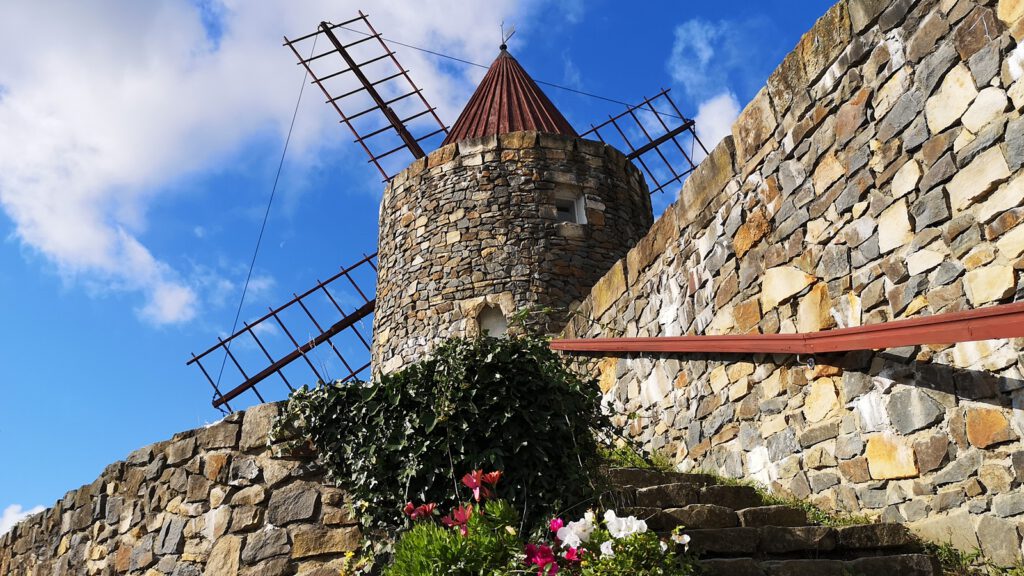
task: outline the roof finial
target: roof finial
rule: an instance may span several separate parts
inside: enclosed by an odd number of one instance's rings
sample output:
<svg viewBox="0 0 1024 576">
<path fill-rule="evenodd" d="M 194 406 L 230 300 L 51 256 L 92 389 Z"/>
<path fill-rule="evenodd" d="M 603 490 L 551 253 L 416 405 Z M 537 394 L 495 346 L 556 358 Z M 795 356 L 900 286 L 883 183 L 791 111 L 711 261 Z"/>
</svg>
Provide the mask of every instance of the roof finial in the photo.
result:
<svg viewBox="0 0 1024 576">
<path fill-rule="evenodd" d="M 506 34 L 504 30 L 504 21 L 502 21 L 500 26 L 501 28 L 501 32 L 502 42 L 499 48 L 503 51 L 507 50 L 507 43 L 510 38 L 516 33 L 515 26 L 516 25 L 512 25 L 509 32 Z"/>
</svg>

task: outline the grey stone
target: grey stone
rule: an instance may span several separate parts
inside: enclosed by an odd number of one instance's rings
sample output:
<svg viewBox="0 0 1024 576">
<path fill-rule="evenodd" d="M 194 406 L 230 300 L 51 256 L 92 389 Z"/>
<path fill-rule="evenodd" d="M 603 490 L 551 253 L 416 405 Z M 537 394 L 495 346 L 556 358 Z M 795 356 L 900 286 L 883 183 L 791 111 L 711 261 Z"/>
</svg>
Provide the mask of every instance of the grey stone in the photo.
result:
<svg viewBox="0 0 1024 576">
<path fill-rule="evenodd" d="M 779 224 L 771 236 L 776 239 L 784 239 L 789 237 L 795 230 L 808 222 L 810 218 L 807 208 L 801 208 L 790 217 Z"/>
<path fill-rule="evenodd" d="M 987 559 L 999 566 L 1011 566 L 1020 560 L 1020 536 L 1014 522 L 982 514 L 978 521 L 977 532 L 982 551 Z"/>
<path fill-rule="evenodd" d="M 178 440 L 169 444 L 165 452 L 168 465 L 174 465 L 180 463 L 192 457 L 196 448 L 197 442 L 195 437 L 190 437 L 182 440 Z"/>
<path fill-rule="evenodd" d="M 737 527 L 739 523 L 736 512 L 729 508 L 711 504 L 693 504 L 678 508 L 666 509 L 665 513 L 676 519 L 678 523 L 689 529 L 708 529 Z"/>
<path fill-rule="evenodd" d="M 909 387 L 900 389 L 889 395 L 887 406 L 887 411 L 891 422 L 900 433 L 906 435 L 926 427 L 941 420 L 945 414 L 945 408 L 920 388 Z"/>
<path fill-rule="evenodd" d="M 182 562 L 178 562 L 171 573 L 171 576 L 201 576 L 202 570 L 200 566 L 193 563 Z"/>
<path fill-rule="evenodd" d="M 904 150 L 910 151 L 916 149 L 929 139 L 930 133 L 924 116 L 920 114 L 908 129 L 904 132 L 903 137 Z"/>
<path fill-rule="evenodd" d="M 928 287 L 927 276 L 920 274 L 910 278 L 904 283 L 896 285 L 885 294 L 894 315 L 900 314 L 910 303 L 915 297 L 923 293 Z"/>
<path fill-rule="evenodd" d="M 846 402 L 849 402 L 861 395 L 869 391 L 873 388 L 873 384 L 871 376 L 862 372 L 852 371 L 847 371 L 843 373 L 842 384 L 843 395 L 842 399 Z"/>
<path fill-rule="evenodd" d="M 967 145 L 956 154 L 957 165 L 961 168 L 965 166 L 1003 137 L 1004 133 L 1005 120 L 996 120 L 991 122 Z"/>
<path fill-rule="evenodd" d="M 877 137 L 883 141 L 887 141 L 897 134 L 913 121 L 923 109 L 925 98 L 919 90 L 914 90 L 901 95 L 879 126 Z"/>
<path fill-rule="evenodd" d="M 268 526 L 249 534 L 240 558 L 247 564 L 252 564 L 274 556 L 288 554 L 290 550 L 287 530 L 272 526 Z"/>
<path fill-rule="evenodd" d="M 769 454 L 769 458 L 773 461 L 778 461 L 789 455 L 799 451 L 800 447 L 792 428 L 787 428 L 774 434 L 767 439 L 767 447 Z"/>
<path fill-rule="evenodd" d="M 865 189 L 853 182 L 849 182 L 846 186 L 841 194 L 836 198 L 835 203 L 836 210 L 840 213 L 844 213 L 854 206 L 858 202 L 862 199 L 865 193 Z"/>
<path fill-rule="evenodd" d="M 929 56 L 925 57 L 915 69 L 915 82 L 925 96 L 931 95 L 935 87 L 959 59 L 955 49 L 951 42 L 946 41 L 936 48 Z"/>
<path fill-rule="evenodd" d="M 879 509 L 887 506 L 887 491 L 883 489 L 873 489 L 868 487 L 864 487 L 857 490 L 857 495 L 860 502 L 863 507 L 873 509 Z"/>
<path fill-rule="evenodd" d="M 132 549 L 129 560 L 129 569 L 133 571 L 138 570 L 143 570 L 156 562 L 153 552 L 153 534 L 148 534 L 139 541 Z"/>
<path fill-rule="evenodd" d="M 992 78 L 999 72 L 1000 62 L 1000 50 L 998 41 L 994 41 L 989 43 L 983 48 L 969 58 L 968 64 L 975 81 L 976 87 L 980 89 L 988 85 Z"/>
<path fill-rule="evenodd" d="M 835 456 L 840 459 L 850 459 L 858 456 L 864 451 L 864 442 L 860 433 L 855 433 L 838 437 L 836 445 Z"/>
<path fill-rule="evenodd" d="M 790 527 L 783 527 L 767 526 L 759 529 L 761 533 L 761 548 L 765 553 L 780 554 L 810 550 L 822 552 L 832 551 L 835 547 L 835 532 L 832 528 L 820 526 Z"/>
<path fill-rule="evenodd" d="M 996 495 L 992 501 L 992 510 L 995 515 L 1002 517 L 1013 516 L 1024 513 L 1024 493 L 1016 492 L 1011 493 L 1005 493 Z"/>
<path fill-rule="evenodd" d="M 975 472 L 980 466 L 983 460 L 983 456 L 980 451 L 973 449 L 968 451 L 960 453 L 957 458 L 934 476 L 933 481 L 935 485 L 943 485 L 964 480 Z"/>
<path fill-rule="evenodd" d="M 885 32 L 903 23 L 905 17 L 910 9 L 916 2 L 916 0 L 894 0 L 888 7 L 879 18 L 878 24 L 880 29 Z"/>
<path fill-rule="evenodd" d="M 177 554 L 183 552 L 184 544 L 183 531 L 188 519 L 183 517 L 175 516 L 171 516 L 166 518 L 157 538 L 156 543 L 156 552 L 161 555 L 168 554 Z"/>
<path fill-rule="evenodd" d="M 1020 117 L 1008 122 L 1005 133 L 1005 154 L 1007 163 L 1011 172 L 1017 171 L 1024 163 L 1024 117 Z"/>
<path fill-rule="evenodd" d="M 922 500 L 911 500 L 902 506 L 902 512 L 906 521 L 913 522 L 925 518 L 928 512 L 928 505 Z"/>
<path fill-rule="evenodd" d="M 806 512 L 789 506 L 779 505 L 772 506 L 762 506 L 743 509 L 736 512 L 742 526 L 747 527 L 778 526 L 803 526 L 808 523 Z"/>
<path fill-rule="evenodd" d="M 320 494 L 314 487 L 301 483 L 296 483 L 274 491 L 271 496 L 268 508 L 268 522 L 276 526 L 282 526 L 295 521 L 307 520 L 313 517 L 319 504 Z"/>
<path fill-rule="evenodd" d="M 915 539 L 907 528 L 899 524 L 865 524 L 848 526 L 837 528 L 838 547 L 851 550 L 898 548 L 914 544 Z"/>
<path fill-rule="evenodd" d="M 851 574 L 881 576 L 932 576 L 940 573 L 935 560 L 927 554 L 901 554 L 890 556 L 872 556 L 857 558 L 845 563 L 845 574 Z"/>
<path fill-rule="evenodd" d="M 932 499 L 931 505 L 933 512 L 941 512 L 959 507 L 964 501 L 964 491 L 960 488 L 955 488 L 941 491 Z"/>
<path fill-rule="evenodd" d="M 934 165 L 924 174 L 918 184 L 918 189 L 925 190 L 929 190 L 951 178 L 957 171 L 957 167 L 952 153 L 949 152 L 936 161 Z"/>
<path fill-rule="evenodd" d="M 796 160 L 790 160 L 780 164 L 778 174 L 779 184 L 784 195 L 788 195 L 806 180 L 806 172 L 802 164 Z"/>
<path fill-rule="evenodd" d="M 875 21 L 875 20 L 889 4 L 887 0 L 851 0 L 848 7 L 850 20 L 853 27 L 853 32 L 858 33 L 864 30 Z"/>
<path fill-rule="evenodd" d="M 1017 483 L 1024 482 L 1024 451 L 1016 451 L 1011 456 L 1011 461 L 1016 477 Z"/>
<path fill-rule="evenodd" d="M 844 276 L 850 275 L 849 249 L 845 246 L 831 244 L 825 247 L 815 273 L 820 278 L 827 281 Z"/>
<path fill-rule="evenodd" d="M 828 488 L 839 484 L 840 480 L 839 476 L 835 473 L 826 471 L 821 472 L 809 473 L 808 476 L 809 481 L 812 492 L 818 493 Z"/>
<path fill-rule="evenodd" d="M 836 419 L 808 428 L 800 433 L 798 439 L 801 446 L 805 448 L 809 447 L 829 439 L 835 438 L 838 434 L 840 421 Z"/>
<path fill-rule="evenodd" d="M 144 470 L 144 475 L 147 480 L 152 480 L 160 476 L 166 464 L 166 458 L 163 454 L 159 454 L 153 461 L 148 464 Z"/>
<path fill-rule="evenodd" d="M 253 457 L 237 457 L 232 459 L 229 474 L 229 485 L 236 486 L 248 486 L 260 475 L 260 469 Z"/>
<path fill-rule="evenodd" d="M 957 279 L 960 275 L 964 273 L 965 269 L 959 262 L 947 260 L 940 265 L 933 274 L 931 282 L 932 286 L 940 286 L 948 284 Z"/>
</svg>

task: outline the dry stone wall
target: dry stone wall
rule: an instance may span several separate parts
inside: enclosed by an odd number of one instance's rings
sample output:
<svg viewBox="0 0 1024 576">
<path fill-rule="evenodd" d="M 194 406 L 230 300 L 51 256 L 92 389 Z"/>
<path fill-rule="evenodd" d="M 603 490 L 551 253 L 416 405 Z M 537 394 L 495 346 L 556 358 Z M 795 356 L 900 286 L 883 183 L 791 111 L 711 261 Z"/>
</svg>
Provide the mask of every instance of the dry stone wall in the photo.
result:
<svg viewBox="0 0 1024 576">
<path fill-rule="evenodd" d="M 267 433 L 279 406 L 265 404 L 231 416 L 211 426 L 178 434 L 172 440 L 148 446 L 107 467 L 97 480 L 67 494 L 50 509 L 31 516 L 0 537 L 0 573 L 6 576 L 41 575 L 253 576 L 287 574 L 338 574 L 346 553 L 360 546 L 360 533 L 344 493 L 324 482 L 322 473 L 311 460 L 280 457 L 267 444 Z"/>
<path fill-rule="evenodd" d="M 1019 271 L 1024 267 L 1024 78 L 1024 2 L 1003 0 L 843 0 L 827 12 L 790 53 L 734 124 L 732 136 L 719 144 L 684 186 L 679 199 L 653 226 L 649 234 L 597 283 L 565 335 L 578 337 L 809 332 L 975 308 L 1019 299 L 1024 290 Z M 1024 512 L 1024 380 L 1020 340 L 997 340 L 801 358 L 782 355 L 638 355 L 593 359 L 605 398 L 618 414 L 618 424 L 649 449 L 668 454 L 684 469 L 711 469 L 730 476 L 756 479 L 776 491 L 812 500 L 826 507 L 907 522 L 921 535 L 969 550 L 978 546 L 996 563 L 1010 564 L 1020 557 Z"/>
<path fill-rule="evenodd" d="M 551 308 L 553 312 L 535 317 L 539 328 L 553 332 L 563 329 L 568 305 L 579 302 L 598 278 L 647 232 L 653 219 L 648 191 L 640 173 L 621 153 L 605 144 L 567 136 L 519 132 L 463 141 L 440 148 L 396 176 L 385 190 L 380 212 L 379 271 L 374 331 L 373 370 L 387 372 L 418 360 L 441 338 L 479 333 L 478 316 L 487 305 L 500 310 L 506 319 L 521 310 Z M 558 221 L 556 209 L 556 198 L 577 198 L 586 223 Z"/>
</svg>

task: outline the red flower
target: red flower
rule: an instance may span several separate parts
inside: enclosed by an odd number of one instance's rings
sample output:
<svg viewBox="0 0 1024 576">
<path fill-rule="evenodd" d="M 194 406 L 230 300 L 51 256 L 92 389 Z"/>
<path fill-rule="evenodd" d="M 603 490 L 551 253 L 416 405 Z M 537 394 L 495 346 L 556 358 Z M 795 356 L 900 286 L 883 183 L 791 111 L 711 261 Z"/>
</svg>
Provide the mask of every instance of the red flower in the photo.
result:
<svg viewBox="0 0 1024 576">
<path fill-rule="evenodd" d="M 461 481 L 464 485 L 472 490 L 475 501 L 479 502 L 481 497 L 486 498 L 491 497 L 491 491 L 483 485 L 484 477 L 482 470 L 477 470 L 465 475 Z"/>
<path fill-rule="evenodd" d="M 538 565 L 538 576 L 552 576 L 558 573 L 559 568 L 555 560 L 554 554 L 551 548 L 546 545 L 541 545 L 527 544 L 525 548 L 527 564 Z"/>
<path fill-rule="evenodd" d="M 442 518 L 441 520 L 444 525 L 450 527 L 458 527 L 462 535 L 465 536 L 468 532 L 466 524 L 467 524 L 473 513 L 473 509 L 471 505 L 461 506 L 453 510 L 451 514 Z"/>
<path fill-rule="evenodd" d="M 431 516 L 436 508 L 436 503 L 426 503 L 419 506 L 414 506 L 412 502 L 408 502 L 403 509 L 403 513 L 408 516 L 413 520 L 417 520 L 429 517 Z"/>
<path fill-rule="evenodd" d="M 495 471 L 484 474 L 482 478 L 483 483 L 490 485 L 492 487 L 496 487 L 496 485 L 499 481 L 502 475 L 502 471 Z"/>
</svg>

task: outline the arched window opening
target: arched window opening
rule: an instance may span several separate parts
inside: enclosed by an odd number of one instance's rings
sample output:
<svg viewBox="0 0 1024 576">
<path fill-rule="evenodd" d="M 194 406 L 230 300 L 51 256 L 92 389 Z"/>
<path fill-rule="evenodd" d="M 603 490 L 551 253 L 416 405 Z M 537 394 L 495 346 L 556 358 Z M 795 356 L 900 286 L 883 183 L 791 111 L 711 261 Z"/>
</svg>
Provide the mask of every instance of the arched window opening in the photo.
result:
<svg viewBox="0 0 1024 576">
<path fill-rule="evenodd" d="M 508 323 L 504 315 L 498 307 L 488 305 L 482 309 L 477 318 L 480 334 L 498 338 L 502 338 L 506 336 L 508 329 Z"/>
</svg>

